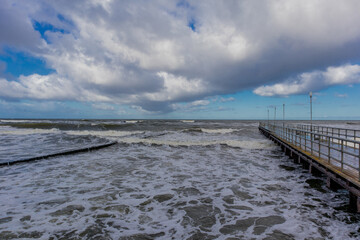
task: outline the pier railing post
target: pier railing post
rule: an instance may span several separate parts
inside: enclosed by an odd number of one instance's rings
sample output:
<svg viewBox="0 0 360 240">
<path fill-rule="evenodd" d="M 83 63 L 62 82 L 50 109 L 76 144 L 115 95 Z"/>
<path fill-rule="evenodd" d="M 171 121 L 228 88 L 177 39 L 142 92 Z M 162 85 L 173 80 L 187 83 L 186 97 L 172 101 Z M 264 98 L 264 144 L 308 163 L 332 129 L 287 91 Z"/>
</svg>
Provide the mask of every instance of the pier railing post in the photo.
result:
<svg viewBox="0 0 360 240">
<path fill-rule="evenodd" d="M 345 133 L 345 137 L 347 140 L 348 131 L 346 128 Z"/>
<path fill-rule="evenodd" d="M 330 165 L 330 136 L 328 136 L 328 162 Z"/>
<path fill-rule="evenodd" d="M 289 142 L 290 135 L 290 131 L 287 127 L 287 139 Z"/>
<path fill-rule="evenodd" d="M 314 140 L 313 136 L 313 132 L 312 131 L 310 135 L 311 139 L 311 155 L 313 155 L 313 138 Z"/>
<path fill-rule="evenodd" d="M 344 144 L 343 146 L 343 140 L 341 140 L 341 171 L 343 171 L 343 148 Z"/>
<path fill-rule="evenodd" d="M 360 144 L 358 144 L 358 179 L 360 182 Z"/>
</svg>

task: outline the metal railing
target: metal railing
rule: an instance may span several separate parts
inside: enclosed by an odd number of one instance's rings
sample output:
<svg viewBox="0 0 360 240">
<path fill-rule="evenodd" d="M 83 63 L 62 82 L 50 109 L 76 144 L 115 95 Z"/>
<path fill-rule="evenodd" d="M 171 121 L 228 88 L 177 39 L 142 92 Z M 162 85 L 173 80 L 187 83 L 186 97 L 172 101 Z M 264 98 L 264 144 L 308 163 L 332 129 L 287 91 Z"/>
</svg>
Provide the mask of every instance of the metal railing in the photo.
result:
<svg viewBox="0 0 360 240">
<path fill-rule="evenodd" d="M 327 135 L 335 136 L 343 138 L 350 139 L 357 141 L 360 141 L 360 130 L 355 129 L 339 128 L 331 127 L 327 126 L 323 126 L 303 124 L 299 124 L 294 126 L 295 127 L 302 130 L 311 131 L 322 134 Z"/>
<path fill-rule="evenodd" d="M 360 140 L 360 131 L 358 130 L 317 126 L 301 125 L 270 124 L 270 123 L 260 123 L 260 126 L 270 131 L 274 135 L 310 155 L 334 167 L 339 171 L 360 181 Z"/>
</svg>

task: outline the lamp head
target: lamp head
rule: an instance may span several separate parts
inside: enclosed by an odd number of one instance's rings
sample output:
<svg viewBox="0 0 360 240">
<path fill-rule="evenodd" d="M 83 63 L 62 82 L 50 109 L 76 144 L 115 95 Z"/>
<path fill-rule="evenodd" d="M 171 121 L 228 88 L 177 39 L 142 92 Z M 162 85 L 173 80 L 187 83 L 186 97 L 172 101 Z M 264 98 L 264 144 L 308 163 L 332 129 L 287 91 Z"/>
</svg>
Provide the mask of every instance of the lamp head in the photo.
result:
<svg viewBox="0 0 360 240">
<path fill-rule="evenodd" d="M 312 97 L 312 92 L 311 93 L 310 91 L 309 96 Z"/>
</svg>

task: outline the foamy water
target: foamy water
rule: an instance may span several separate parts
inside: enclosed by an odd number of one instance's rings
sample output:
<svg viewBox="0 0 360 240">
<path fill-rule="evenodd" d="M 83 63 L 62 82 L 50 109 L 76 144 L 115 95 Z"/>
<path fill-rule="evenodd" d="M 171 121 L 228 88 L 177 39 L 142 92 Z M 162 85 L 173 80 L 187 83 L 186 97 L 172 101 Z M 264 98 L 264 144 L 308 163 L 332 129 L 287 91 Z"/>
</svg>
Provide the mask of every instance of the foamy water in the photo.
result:
<svg viewBox="0 0 360 240">
<path fill-rule="evenodd" d="M 333 192 L 327 189 L 322 178 L 314 177 L 286 157 L 277 146 L 259 134 L 256 122 L 223 122 L 219 121 L 194 123 L 144 121 L 121 127 L 117 130 L 106 130 L 92 129 L 99 125 L 87 124 L 88 130 L 57 130 L 60 132 L 19 134 L 0 133 L 2 139 L 11 138 L 13 143 L 16 139 L 35 138 L 34 142 L 63 139 L 61 148 L 73 147 L 74 142 L 90 143 L 115 139 L 119 144 L 98 151 L 55 158 L 0 168 L 0 239 L 36 238 L 41 239 L 223 239 L 237 238 L 242 239 L 359 239 L 359 216 L 348 212 L 345 207 L 348 200 L 346 191 Z M 21 129 L 12 124 L 7 130 Z M 32 145 L 30 140 L 22 146 Z M 13 149 L 9 149 L 7 154 L 11 156 Z"/>
<path fill-rule="evenodd" d="M 126 136 L 140 134 L 144 132 L 140 131 L 116 131 L 112 130 L 108 131 L 89 131 L 86 130 L 82 131 L 66 131 L 65 133 L 72 135 L 84 136 L 89 135 L 100 137 L 106 137 L 111 139 L 115 139 L 119 137 L 123 137 Z"/>
</svg>

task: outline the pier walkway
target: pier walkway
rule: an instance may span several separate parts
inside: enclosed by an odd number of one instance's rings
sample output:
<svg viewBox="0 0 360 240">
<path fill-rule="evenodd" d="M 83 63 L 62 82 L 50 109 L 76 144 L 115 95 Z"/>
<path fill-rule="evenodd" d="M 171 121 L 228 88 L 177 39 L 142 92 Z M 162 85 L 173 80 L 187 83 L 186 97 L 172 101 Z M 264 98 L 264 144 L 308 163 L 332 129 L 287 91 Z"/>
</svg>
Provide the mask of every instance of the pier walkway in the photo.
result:
<svg viewBox="0 0 360 240">
<path fill-rule="evenodd" d="M 303 164 L 312 174 L 324 174 L 327 178 L 327 186 L 332 189 L 344 188 L 349 191 L 350 207 L 360 213 L 360 130 L 347 129 L 341 128 L 335 128 L 323 126 L 299 125 L 290 125 L 282 123 L 278 124 L 262 123 L 258 126 L 261 133 L 281 146 L 282 150 L 297 162 Z"/>
</svg>

